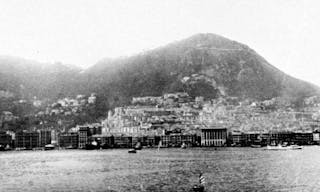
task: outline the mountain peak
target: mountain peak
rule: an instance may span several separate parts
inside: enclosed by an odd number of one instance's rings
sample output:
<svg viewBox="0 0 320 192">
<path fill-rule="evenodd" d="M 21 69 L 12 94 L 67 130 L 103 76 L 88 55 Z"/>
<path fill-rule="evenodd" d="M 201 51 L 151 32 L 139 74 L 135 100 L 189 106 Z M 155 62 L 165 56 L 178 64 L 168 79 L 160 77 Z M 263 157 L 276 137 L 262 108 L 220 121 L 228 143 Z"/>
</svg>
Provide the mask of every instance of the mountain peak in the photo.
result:
<svg viewBox="0 0 320 192">
<path fill-rule="evenodd" d="M 109 101 L 113 97 L 128 100 L 131 96 L 161 95 L 167 92 L 182 91 L 188 92 L 191 96 L 205 96 L 208 98 L 215 98 L 222 95 L 239 97 L 244 99 L 249 98 L 260 100 L 270 99 L 276 97 L 286 97 L 293 100 L 319 93 L 319 88 L 303 81 L 292 78 L 270 64 L 253 50 L 246 45 L 240 43 L 212 33 L 200 33 L 187 38 L 147 52 L 119 60 L 105 62 L 101 61 L 97 66 L 93 66 L 90 71 L 90 74 L 96 74 L 91 87 L 97 86 L 102 81 L 105 88 L 109 93 Z M 109 92 L 114 92 L 118 95 L 113 95 Z M 183 81 L 188 78 L 191 81 Z M 109 66 L 117 66 L 112 68 Z"/>
<path fill-rule="evenodd" d="M 212 99 L 222 96 L 230 96 L 245 99 L 265 100 L 277 97 L 287 98 L 295 101 L 305 97 L 319 94 L 319 88 L 306 82 L 290 77 L 270 64 L 253 50 L 245 45 L 218 35 L 209 33 L 201 33 L 134 56 L 115 59 L 107 59 L 99 61 L 96 65 L 86 69 L 84 73 L 71 67 L 65 67 L 64 64 L 58 63 L 51 65 L 20 59 L 15 59 L 10 57 L 0 58 L 0 90 L 8 90 L 19 95 L 39 96 L 52 98 L 61 95 L 75 95 L 81 93 L 95 92 L 102 96 L 110 107 L 127 104 L 134 96 L 159 96 L 169 92 L 186 92 L 192 96 L 203 96 L 208 99 Z M 20 89 L 20 84 L 26 89 Z"/>
<path fill-rule="evenodd" d="M 231 40 L 219 35 L 211 33 L 200 33 L 192 36 L 181 41 L 175 42 L 183 46 L 190 46 L 196 48 L 202 48 L 221 49 L 234 49 L 241 50 L 247 47 L 247 46 L 241 44 L 235 41 Z"/>
</svg>

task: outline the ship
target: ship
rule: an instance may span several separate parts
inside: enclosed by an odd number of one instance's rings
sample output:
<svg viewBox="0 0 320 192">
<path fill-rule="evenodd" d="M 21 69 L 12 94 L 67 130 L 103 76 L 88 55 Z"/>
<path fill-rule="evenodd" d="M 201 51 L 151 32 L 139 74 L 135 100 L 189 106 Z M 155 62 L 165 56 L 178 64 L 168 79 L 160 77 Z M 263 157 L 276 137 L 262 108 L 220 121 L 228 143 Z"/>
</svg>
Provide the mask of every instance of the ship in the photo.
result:
<svg viewBox="0 0 320 192">
<path fill-rule="evenodd" d="M 251 148 L 261 148 L 263 146 L 260 144 L 253 144 L 252 143 Z"/>
<path fill-rule="evenodd" d="M 194 185 L 192 189 L 193 192 L 205 192 L 205 178 L 202 173 L 200 173 L 199 178 L 199 184 Z"/>
<path fill-rule="evenodd" d="M 283 146 L 283 145 L 272 146 L 268 145 L 266 149 L 269 150 L 297 150 L 302 149 L 302 146 L 296 145 Z"/>
<path fill-rule="evenodd" d="M 85 148 L 87 150 L 91 150 L 97 149 L 101 148 L 99 147 L 97 142 L 95 141 L 92 142 L 87 144 L 86 143 Z"/>
<path fill-rule="evenodd" d="M 52 144 L 48 144 L 46 145 L 45 145 L 44 149 L 47 150 L 52 150 L 56 147 Z"/>
<path fill-rule="evenodd" d="M 134 148 L 136 150 L 141 150 L 142 148 L 142 146 L 140 142 L 137 142 L 137 143 Z"/>
<path fill-rule="evenodd" d="M 131 149 L 127 152 L 130 153 L 136 153 L 138 152 L 134 149 Z"/>
</svg>

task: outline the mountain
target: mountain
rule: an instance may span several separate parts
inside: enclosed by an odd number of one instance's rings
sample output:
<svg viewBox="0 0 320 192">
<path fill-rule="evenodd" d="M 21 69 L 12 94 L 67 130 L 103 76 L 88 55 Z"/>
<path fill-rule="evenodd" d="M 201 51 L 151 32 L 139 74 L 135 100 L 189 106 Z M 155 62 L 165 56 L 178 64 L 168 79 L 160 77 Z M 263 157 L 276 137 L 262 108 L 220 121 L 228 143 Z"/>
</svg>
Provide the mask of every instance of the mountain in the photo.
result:
<svg viewBox="0 0 320 192">
<path fill-rule="evenodd" d="M 133 96 L 158 96 L 169 92 L 186 91 L 192 96 L 203 96 L 207 98 L 216 98 L 220 96 L 235 96 L 243 99 L 266 100 L 276 97 L 280 97 L 292 102 L 298 102 L 305 97 L 319 94 L 319 87 L 292 77 L 279 70 L 270 64 L 253 50 L 245 45 L 214 34 L 198 34 L 189 38 L 169 44 L 165 46 L 139 54 L 134 56 L 115 59 L 106 59 L 102 60 L 81 74 L 81 79 L 82 91 L 87 91 L 96 92 L 103 96 L 111 106 L 116 106 L 128 103 Z"/>
<path fill-rule="evenodd" d="M 197 34 L 189 38 L 174 42 L 164 46 L 129 57 L 125 57 L 114 59 L 103 59 L 93 66 L 83 71 L 79 68 L 59 63 L 51 64 L 28 60 L 16 57 L 0 56 L 0 110 L 7 109 L 8 102 L 19 99 L 29 99 L 35 96 L 42 99 L 54 99 L 81 94 L 97 93 L 98 110 L 105 111 L 114 107 L 129 104 L 132 98 L 138 96 L 159 96 L 171 92 L 186 92 L 193 96 L 203 96 L 208 99 L 212 99 L 222 96 L 234 96 L 241 99 L 266 100 L 277 97 L 281 97 L 287 101 L 298 104 L 303 98 L 320 94 L 319 87 L 292 77 L 279 70 L 270 64 L 253 50 L 245 45 L 214 34 Z"/>
<path fill-rule="evenodd" d="M 51 64 L 47 63 L 41 63 L 36 61 L 28 60 L 22 58 L 9 56 L 0 56 L 0 91 L 4 91 L 12 94 L 12 96 L 18 98 L 23 99 L 32 98 L 36 96 L 40 98 L 55 98 L 60 95 L 71 94 L 72 87 L 78 77 L 78 73 L 81 72 L 79 68 L 68 65 L 65 65 L 61 63 L 55 63 Z"/>
</svg>

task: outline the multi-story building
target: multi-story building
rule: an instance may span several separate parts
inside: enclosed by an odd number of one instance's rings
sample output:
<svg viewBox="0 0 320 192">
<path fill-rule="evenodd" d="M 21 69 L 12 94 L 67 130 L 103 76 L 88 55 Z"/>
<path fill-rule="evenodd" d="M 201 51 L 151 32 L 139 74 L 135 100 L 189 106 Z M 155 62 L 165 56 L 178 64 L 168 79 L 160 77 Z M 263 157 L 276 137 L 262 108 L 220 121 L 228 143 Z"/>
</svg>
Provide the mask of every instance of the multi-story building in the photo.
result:
<svg viewBox="0 0 320 192">
<path fill-rule="evenodd" d="M 15 134 L 15 147 L 18 148 L 22 148 L 31 149 L 35 148 L 40 147 L 39 144 L 39 132 L 30 132 L 22 131 L 24 132 L 19 132 Z"/>
<path fill-rule="evenodd" d="M 230 140 L 232 144 L 237 145 L 241 145 L 241 146 L 245 144 L 245 140 L 244 135 L 242 132 L 238 131 L 232 131 L 234 132 L 230 132 Z"/>
<path fill-rule="evenodd" d="M 0 132 L 0 145 L 1 145 L 5 147 L 8 145 L 11 147 L 12 147 L 12 136 L 8 134 L 6 133 L 8 132 Z"/>
<path fill-rule="evenodd" d="M 79 134 L 77 133 L 63 133 L 65 134 L 60 134 L 59 137 L 59 146 L 63 148 L 74 148 L 72 149 L 78 148 L 79 142 Z"/>
<path fill-rule="evenodd" d="M 218 127 L 214 127 L 210 128 L 202 128 L 201 131 L 201 146 L 223 146 L 226 144 L 227 140 L 227 130 L 226 128 Z"/>
<path fill-rule="evenodd" d="M 79 134 L 78 147 L 81 149 L 86 147 L 86 146 L 89 142 L 90 130 L 88 126 L 79 126 L 79 132 L 78 130 Z"/>
<path fill-rule="evenodd" d="M 179 147 L 183 145 L 181 144 L 184 144 L 188 146 L 198 146 L 199 144 L 199 140 L 197 136 L 198 135 L 186 135 L 178 134 L 175 134 L 171 135 L 165 135 L 160 137 L 161 141 L 161 145 L 164 147 Z"/>
<path fill-rule="evenodd" d="M 39 133 L 39 146 L 42 147 L 43 147 L 48 144 L 51 144 L 51 131 L 49 130 L 40 130 L 38 131 Z"/>
<path fill-rule="evenodd" d="M 85 125 L 88 126 L 90 135 L 102 134 L 102 125 L 98 123 L 96 123 L 94 124 Z"/>
</svg>

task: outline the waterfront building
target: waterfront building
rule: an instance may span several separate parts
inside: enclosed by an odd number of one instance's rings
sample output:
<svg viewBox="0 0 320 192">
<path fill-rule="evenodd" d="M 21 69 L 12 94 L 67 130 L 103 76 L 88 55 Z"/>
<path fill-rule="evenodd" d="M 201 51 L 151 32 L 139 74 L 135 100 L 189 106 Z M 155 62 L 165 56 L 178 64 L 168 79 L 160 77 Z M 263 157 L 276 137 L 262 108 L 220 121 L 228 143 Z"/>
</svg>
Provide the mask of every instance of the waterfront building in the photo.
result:
<svg viewBox="0 0 320 192">
<path fill-rule="evenodd" d="M 51 131 L 49 130 L 41 130 L 37 131 L 39 132 L 39 147 L 43 147 L 48 144 L 51 144 Z"/>
<path fill-rule="evenodd" d="M 5 146 L 9 145 L 10 146 L 12 147 L 12 136 L 8 134 L 6 133 L 8 132 L 0 132 L 0 145 Z"/>
<path fill-rule="evenodd" d="M 91 139 L 97 142 L 98 144 L 99 145 L 103 148 L 113 148 L 114 146 L 114 136 L 110 135 L 103 135 L 99 134 L 101 135 L 93 135 L 92 134 Z"/>
<path fill-rule="evenodd" d="M 313 135 L 312 131 L 302 131 L 298 132 L 295 132 L 294 135 L 293 142 L 297 144 L 304 145 L 308 145 L 313 144 Z"/>
<path fill-rule="evenodd" d="M 317 144 L 320 144 L 320 130 L 319 129 L 315 129 L 317 130 L 314 130 L 313 135 L 313 142 Z"/>
<path fill-rule="evenodd" d="M 88 138 L 90 135 L 90 131 L 88 126 L 79 126 L 79 132 L 78 130 L 79 134 L 78 147 L 81 149 L 86 147 L 86 144 L 90 143 L 89 142 Z"/>
<path fill-rule="evenodd" d="M 265 133 L 259 132 L 244 132 L 234 131 L 230 133 L 230 138 L 228 139 L 232 142 L 231 143 L 236 145 L 240 144 L 242 146 L 249 146 L 253 144 L 258 144 L 263 146 L 268 145 L 274 145 L 286 143 L 304 145 L 316 143 L 319 141 L 319 135 L 318 133 L 314 133 L 310 131 L 291 132 L 287 131 L 277 132 L 263 132 Z"/>
<path fill-rule="evenodd" d="M 181 144 L 184 144 L 188 146 L 198 146 L 199 142 L 198 143 L 198 139 L 196 135 L 186 135 L 178 134 L 175 134 L 171 135 L 164 135 L 160 137 L 161 139 L 161 143 L 163 147 L 179 147 L 183 145 Z"/>
<path fill-rule="evenodd" d="M 59 140 L 57 131 L 55 130 L 51 130 L 51 144 L 57 144 Z"/>
<path fill-rule="evenodd" d="M 159 137 L 161 136 L 145 136 L 140 138 L 140 143 L 141 141 L 142 146 L 153 147 L 158 146 L 161 138 Z"/>
<path fill-rule="evenodd" d="M 201 146 L 223 146 L 226 144 L 227 138 L 227 129 L 222 127 L 213 127 L 211 128 L 202 128 L 201 131 Z"/>
<path fill-rule="evenodd" d="M 22 148 L 31 149 L 39 147 L 39 132 L 31 132 L 23 131 L 15 134 L 15 147 L 18 148 Z"/>
<path fill-rule="evenodd" d="M 129 148 L 133 147 L 132 138 L 133 137 L 125 136 L 115 136 L 114 139 L 114 146 L 120 148 Z"/>
<path fill-rule="evenodd" d="M 243 133 L 239 131 L 234 131 L 230 133 L 230 140 L 232 144 L 236 145 L 240 145 L 242 146 L 246 144 L 244 144 L 245 142 L 245 138 Z"/>
<path fill-rule="evenodd" d="M 65 134 L 60 134 L 59 137 L 59 146 L 63 148 L 78 148 L 79 142 L 79 134 L 77 133 L 63 133 Z"/>
</svg>

